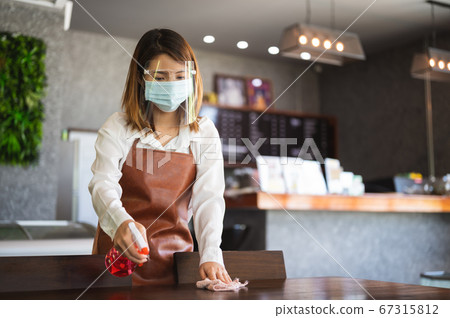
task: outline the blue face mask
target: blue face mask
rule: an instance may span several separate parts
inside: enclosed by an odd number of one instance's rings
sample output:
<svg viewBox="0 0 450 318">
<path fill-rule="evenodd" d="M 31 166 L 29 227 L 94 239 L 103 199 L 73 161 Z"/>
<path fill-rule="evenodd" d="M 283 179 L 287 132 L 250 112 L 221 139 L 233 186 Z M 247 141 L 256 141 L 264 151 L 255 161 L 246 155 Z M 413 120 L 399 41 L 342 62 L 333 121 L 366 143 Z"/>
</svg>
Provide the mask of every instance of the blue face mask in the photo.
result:
<svg viewBox="0 0 450 318">
<path fill-rule="evenodd" d="M 178 109 L 181 103 L 183 103 L 193 92 L 193 85 L 192 80 L 188 80 L 184 80 L 174 81 L 162 81 L 158 82 L 154 81 L 145 81 L 145 99 L 154 103 L 161 111 L 168 112 L 172 112 Z"/>
</svg>

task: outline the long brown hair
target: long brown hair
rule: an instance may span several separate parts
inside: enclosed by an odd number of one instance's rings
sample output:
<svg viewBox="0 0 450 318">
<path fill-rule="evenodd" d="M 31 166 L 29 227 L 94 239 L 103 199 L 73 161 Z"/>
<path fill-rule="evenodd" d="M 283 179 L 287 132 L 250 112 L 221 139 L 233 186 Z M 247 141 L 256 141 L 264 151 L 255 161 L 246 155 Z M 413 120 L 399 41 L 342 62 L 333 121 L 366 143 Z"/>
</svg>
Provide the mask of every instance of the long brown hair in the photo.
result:
<svg viewBox="0 0 450 318">
<path fill-rule="evenodd" d="M 198 68 L 198 64 L 194 53 L 192 49 L 185 39 L 179 34 L 169 29 L 154 29 L 145 33 L 139 41 L 136 47 L 130 64 L 128 73 L 122 98 L 122 109 L 127 115 L 128 125 L 140 131 L 148 127 L 148 132 L 154 131 L 154 124 L 151 119 L 146 118 L 146 113 L 145 108 L 147 107 L 145 99 L 144 90 L 145 84 L 143 78 L 144 72 L 144 68 L 148 62 L 157 56 L 165 53 L 177 61 L 193 61 L 196 74 L 196 78 L 194 86 L 197 99 L 196 104 L 196 116 L 200 112 L 203 94 L 203 85 L 201 75 Z M 190 130 L 199 131 L 198 119 L 190 124 Z M 152 103 L 148 107 L 154 107 Z"/>
</svg>

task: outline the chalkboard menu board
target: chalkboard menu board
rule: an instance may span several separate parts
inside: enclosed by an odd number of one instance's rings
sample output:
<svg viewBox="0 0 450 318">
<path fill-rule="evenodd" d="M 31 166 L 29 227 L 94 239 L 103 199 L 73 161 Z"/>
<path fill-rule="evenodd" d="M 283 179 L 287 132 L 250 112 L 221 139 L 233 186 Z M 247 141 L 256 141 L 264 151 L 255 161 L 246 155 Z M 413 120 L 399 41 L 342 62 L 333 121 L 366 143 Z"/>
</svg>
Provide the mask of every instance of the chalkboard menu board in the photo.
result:
<svg viewBox="0 0 450 318">
<path fill-rule="evenodd" d="M 212 120 L 216 126 L 222 141 L 224 158 L 225 162 L 231 164 L 242 163 L 249 160 L 254 163 L 255 161 L 254 155 L 257 151 L 260 155 L 275 156 L 284 155 L 281 144 L 286 143 L 285 148 L 287 157 L 306 157 L 299 154 L 306 139 L 311 137 L 323 158 L 336 158 L 336 127 L 334 118 L 325 116 L 303 115 L 291 112 L 279 111 L 267 111 L 261 115 L 261 111 L 246 109 L 240 109 L 204 104 L 199 116 L 206 116 Z M 307 151 L 315 159 L 312 151 Z"/>
</svg>

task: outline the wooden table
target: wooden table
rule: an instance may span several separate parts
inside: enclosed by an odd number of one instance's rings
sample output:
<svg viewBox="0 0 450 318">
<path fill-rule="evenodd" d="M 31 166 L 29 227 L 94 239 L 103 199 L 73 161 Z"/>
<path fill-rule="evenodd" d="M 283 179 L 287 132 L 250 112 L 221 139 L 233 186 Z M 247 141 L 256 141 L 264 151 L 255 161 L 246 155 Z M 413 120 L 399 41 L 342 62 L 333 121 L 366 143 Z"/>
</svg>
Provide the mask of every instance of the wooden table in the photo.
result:
<svg viewBox="0 0 450 318">
<path fill-rule="evenodd" d="M 214 292 L 198 289 L 192 284 L 163 287 L 109 287 L 89 289 L 80 299 L 112 300 L 125 299 L 172 300 L 306 300 L 323 300 L 338 299 L 355 300 L 372 299 L 353 279 L 340 277 L 317 277 L 315 278 L 299 278 L 283 280 L 259 280 L 251 281 L 248 286 L 237 291 L 227 292 Z M 439 288 L 369 280 L 358 279 L 359 283 L 377 300 L 415 299 L 426 300 L 433 300 L 450 299 L 450 289 Z M 83 291 L 79 289 L 66 290 L 30 292 L 0 293 L 0 299 L 77 299 Z"/>
</svg>

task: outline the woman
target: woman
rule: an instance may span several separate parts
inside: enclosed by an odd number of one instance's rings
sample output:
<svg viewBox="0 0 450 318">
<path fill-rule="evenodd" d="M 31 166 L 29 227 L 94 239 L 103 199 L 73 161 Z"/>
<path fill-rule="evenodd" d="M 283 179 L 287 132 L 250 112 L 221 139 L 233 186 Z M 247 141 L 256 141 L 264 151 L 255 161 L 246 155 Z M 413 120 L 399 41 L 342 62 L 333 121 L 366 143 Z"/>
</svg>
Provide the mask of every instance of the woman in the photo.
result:
<svg viewBox="0 0 450 318">
<path fill-rule="evenodd" d="M 189 44 L 176 32 L 166 29 L 155 29 L 144 34 L 137 44 L 130 65 L 122 100 L 123 113 L 116 113 L 109 117 L 99 131 L 95 147 L 97 156 L 92 166 L 93 177 L 89 185 L 94 207 L 99 217 L 99 222 L 93 248 L 93 254 L 106 254 L 112 246 L 135 263 L 141 264 L 133 274 L 133 285 L 144 285 L 174 284 L 173 265 L 173 253 L 180 251 L 193 251 L 193 242 L 187 225 L 192 213 L 200 256 L 199 270 L 201 278 L 218 279 L 228 283 L 231 279 L 224 267 L 220 248 L 223 218 L 225 206 L 223 196 L 224 187 L 223 160 L 218 132 L 211 120 L 198 117 L 203 93 L 202 82 L 195 56 Z M 148 242 L 150 252 L 148 260 L 135 249 L 129 227 L 128 222 L 134 222 Z"/>
</svg>

